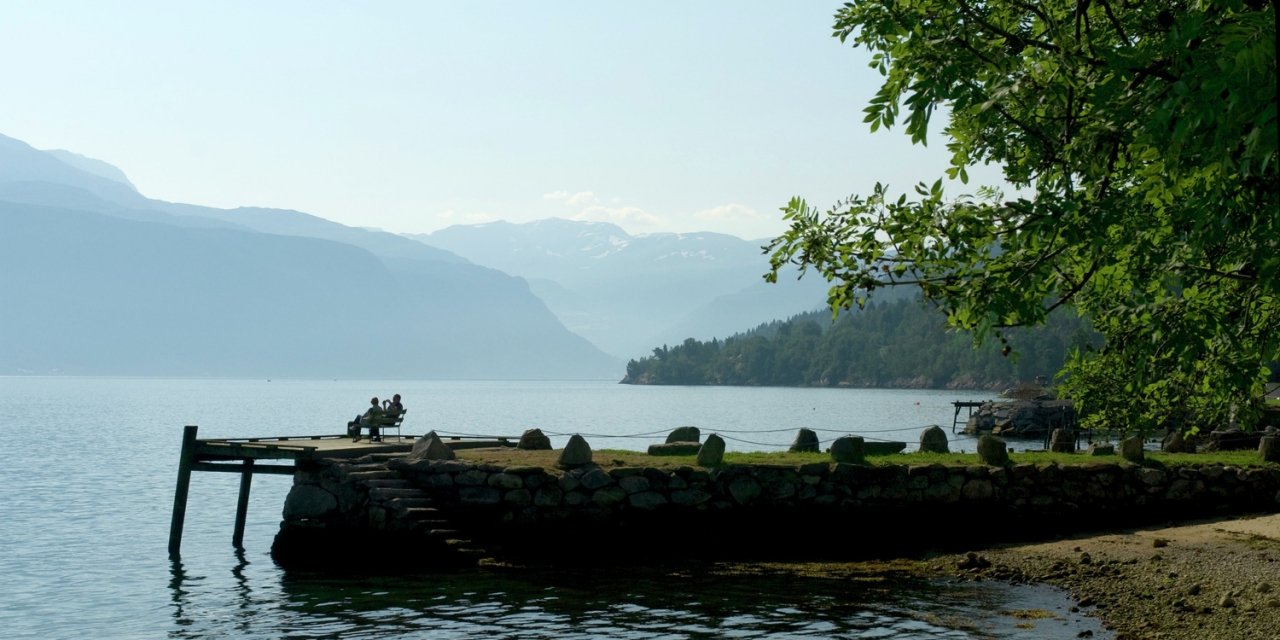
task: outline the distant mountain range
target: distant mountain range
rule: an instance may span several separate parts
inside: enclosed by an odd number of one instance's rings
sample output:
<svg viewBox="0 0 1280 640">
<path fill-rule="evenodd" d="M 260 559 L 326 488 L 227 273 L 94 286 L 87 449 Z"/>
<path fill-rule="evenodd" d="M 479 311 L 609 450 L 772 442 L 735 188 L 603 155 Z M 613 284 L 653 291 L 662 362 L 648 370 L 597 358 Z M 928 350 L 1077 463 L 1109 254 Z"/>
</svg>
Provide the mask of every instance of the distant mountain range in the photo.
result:
<svg viewBox="0 0 1280 640">
<path fill-rule="evenodd" d="M 407 236 L 455 253 L 476 263 L 526 278 L 531 288 L 569 328 L 611 354 L 623 358 L 642 357 L 661 345 L 678 343 L 689 337 L 708 339 L 730 335 L 766 322 L 817 308 L 825 303 L 828 285 L 819 278 L 780 277 L 778 284 L 766 284 L 762 277 L 769 267 L 760 242 L 717 233 L 631 235 L 609 223 L 549 219 L 519 224 L 504 222 L 450 227 L 433 233 Z"/>
<path fill-rule="evenodd" d="M 54 374 L 470 378 L 620 378 L 621 363 L 566 328 L 522 279 L 471 263 L 456 254 L 392 234 L 348 227 L 297 211 L 254 208 L 222 209 L 147 199 L 113 165 L 65 151 L 39 151 L 20 141 L 0 135 L 0 315 L 0 374 Z"/>
</svg>

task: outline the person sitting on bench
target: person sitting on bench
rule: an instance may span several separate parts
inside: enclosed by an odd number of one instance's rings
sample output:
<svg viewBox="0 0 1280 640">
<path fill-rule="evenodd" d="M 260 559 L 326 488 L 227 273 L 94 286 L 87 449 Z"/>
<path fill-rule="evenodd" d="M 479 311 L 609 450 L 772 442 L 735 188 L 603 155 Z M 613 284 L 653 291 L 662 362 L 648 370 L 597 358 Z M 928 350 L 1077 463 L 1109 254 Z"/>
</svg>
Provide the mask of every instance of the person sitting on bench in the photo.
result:
<svg viewBox="0 0 1280 640">
<path fill-rule="evenodd" d="M 393 412 L 397 413 L 405 411 L 401 401 L 401 397 L 398 393 L 393 395 L 393 399 L 388 401 L 384 401 L 383 404 L 384 411 L 389 413 Z"/>
<path fill-rule="evenodd" d="M 361 428 L 366 425 L 377 425 L 377 419 L 382 416 L 384 410 L 380 407 L 379 400 L 376 396 L 371 399 L 371 406 L 365 413 L 348 423 L 348 433 L 352 438 L 352 442 L 358 442 L 361 438 Z M 376 426 L 370 426 L 370 440 L 374 442 L 381 442 L 380 432 Z"/>
</svg>

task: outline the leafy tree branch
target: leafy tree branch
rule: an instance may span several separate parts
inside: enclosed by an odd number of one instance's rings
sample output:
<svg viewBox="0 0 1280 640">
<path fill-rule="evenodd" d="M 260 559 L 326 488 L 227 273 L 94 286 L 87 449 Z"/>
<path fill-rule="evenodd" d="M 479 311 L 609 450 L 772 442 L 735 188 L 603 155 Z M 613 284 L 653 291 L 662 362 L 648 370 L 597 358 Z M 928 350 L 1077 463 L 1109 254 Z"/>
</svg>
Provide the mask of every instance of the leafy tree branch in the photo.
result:
<svg viewBox="0 0 1280 640">
<path fill-rule="evenodd" d="M 1271 363 L 1280 360 L 1275 330 L 1280 324 L 1280 183 L 1277 176 L 1275 3 L 1261 0 L 987 0 L 861 0 L 845 4 L 834 16 L 833 36 L 868 51 L 884 82 L 863 112 L 872 131 L 898 126 L 916 143 L 925 144 L 934 113 L 950 114 L 942 133 L 952 157 L 948 177 L 967 183 L 969 166 L 997 163 L 1017 197 L 1006 200 L 997 188 L 979 188 L 975 196 L 947 197 L 941 180 L 916 186 L 914 195 L 894 197 L 884 185 L 819 212 L 797 197 L 783 209 L 790 228 L 770 245 L 772 273 L 791 263 L 832 283 L 828 301 L 834 312 L 863 304 L 881 288 L 914 286 L 957 327 L 972 331 L 979 342 L 1012 327 L 1038 324 L 1067 308 L 1090 318 L 1106 342 L 1100 349 L 1082 351 L 1062 372 L 1082 408 L 1113 426 L 1141 430 L 1188 423 L 1187 411 L 1214 423 L 1251 418 Z M 1125 393 L 1116 393 L 1117 371 Z"/>
</svg>

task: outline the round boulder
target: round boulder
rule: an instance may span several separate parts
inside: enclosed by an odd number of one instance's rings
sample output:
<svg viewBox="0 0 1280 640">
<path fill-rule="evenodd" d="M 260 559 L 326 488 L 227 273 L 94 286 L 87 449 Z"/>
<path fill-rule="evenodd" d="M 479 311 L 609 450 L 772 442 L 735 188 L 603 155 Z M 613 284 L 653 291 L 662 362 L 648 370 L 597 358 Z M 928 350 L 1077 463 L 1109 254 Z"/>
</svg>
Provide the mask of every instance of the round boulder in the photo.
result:
<svg viewBox="0 0 1280 640">
<path fill-rule="evenodd" d="M 930 425 L 922 431 L 920 437 L 919 452 L 926 453 L 949 453 L 949 443 L 945 430 L 937 425 Z"/>
<path fill-rule="evenodd" d="M 1120 441 L 1119 446 L 1119 450 L 1121 457 L 1130 462 L 1140 463 L 1145 459 L 1144 447 L 1144 442 L 1142 436 L 1134 436 Z"/>
<path fill-rule="evenodd" d="M 562 468 L 568 468 L 586 465 L 592 463 L 592 451 L 589 445 L 583 437 L 575 433 L 568 441 L 558 460 L 558 466 Z"/>
<path fill-rule="evenodd" d="M 977 451 L 980 461 L 988 465 L 995 466 L 1006 466 L 1009 462 L 1009 458 L 1007 448 L 1005 441 L 990 435 L 982 435 L 977 442 Z"/>
<path fill-rule="evenodd" d="M 720 465 L 722 463 L 725 450 L 725 442 L 721 437 L 713 433 L 706 440 L 701 446 L 697 454 L 697 465 L 705 467 L 712 467 Z"/>
<path fill-rule="evenodd" d="M 796 437 L 789 449 L 791 453 L 800 452 L 813 452 L 815 453 L 820 451 L 820 445 L 817 434 L 813 430 L 806 428 L 800 428 Z"/>
<path fill-rule="evenodd" d="M 673 430 L 666 439 L 666 443 L 683 442 L 700 442 L 700 430 L 695 426 L 682 426 Z"/>
<path fill-rule="evenodd" d="M 550 438 L 539 429 L 535 428 L 524 431 L 518 443 L 517 448 L 521 450 L 548 450 L 552 449 Z"/>
<path fill-rule="evenodd" d="M 1074 431 L 1067 429 L 1059 428 L 1052 431 L 1050 442 L 1050 451 L 1058 453 L 1074 453 L 1076 450 L 1076 439 Z"/>
<path fill-rule="evenodd" d="M 1109 456 L 1115 454 L 1115 447 L 1109 443 L 1095 442 L 1089 445 L 1087 452 L 1089 456 Z"/>
<path fill-rule="evenodd" d="M 1258 450 L 1262 458 L 1266 462 L 1280 462 L 1280 437 L 1270 436 L 1266 436 L 1260 439 Z"/>
<path fill-rule="evenodd" d="M 858 436 L 844 436 L 833 441 L 830 449 L 830 453 L 834 461 L 840 463 L 852 463 L 856 464 L 864 462 L 865 456 L 865 442 L 863 438 Z"/>
<path fill-rule="evenodd" d="M 1164 438 L 1162 445 L 1162 450 L 1167 453 L 1195 453 L 1196 449 L 1194 440 L 1185 436 L 1180 429 L 1175 429 Z"/>
<path fill-rule="evenodd" d="M 410 454 L 408 456 L 409 459 L 424 459 L 426 450 L 432 439 L 438 437 L 433 429 L 417 439 L 412 446 Z"/>
<path fill-rule="evenodd" d="M 406 458 L 410 460 L 455 460 L 456 456 L 451 447 L 445 444 L 433 431 L 416 441 L 411 452 Z"/>
</svg>

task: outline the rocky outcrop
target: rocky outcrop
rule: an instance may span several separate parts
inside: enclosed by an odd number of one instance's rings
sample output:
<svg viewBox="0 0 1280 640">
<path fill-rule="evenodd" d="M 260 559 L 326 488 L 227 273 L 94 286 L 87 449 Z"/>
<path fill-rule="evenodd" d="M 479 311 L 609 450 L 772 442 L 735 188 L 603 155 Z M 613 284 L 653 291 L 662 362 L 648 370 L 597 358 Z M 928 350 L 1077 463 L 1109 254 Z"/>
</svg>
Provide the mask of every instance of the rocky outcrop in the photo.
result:
<svg viewBox="0 0 1280 640">
<path fill-rule="evenodd" d="M 1026 400 L 1000 400 L 983 404 L 970 416 L 965 426 L 965 432 L 971 435 L 990 434 L 1003 437 L 1024 438 L 1043 438 L 1056 428 L 1070 428 L 1075 424 L 1076 416 L 1073 404 L 1070 400 L 1030 399 Z"/>
</svg>

